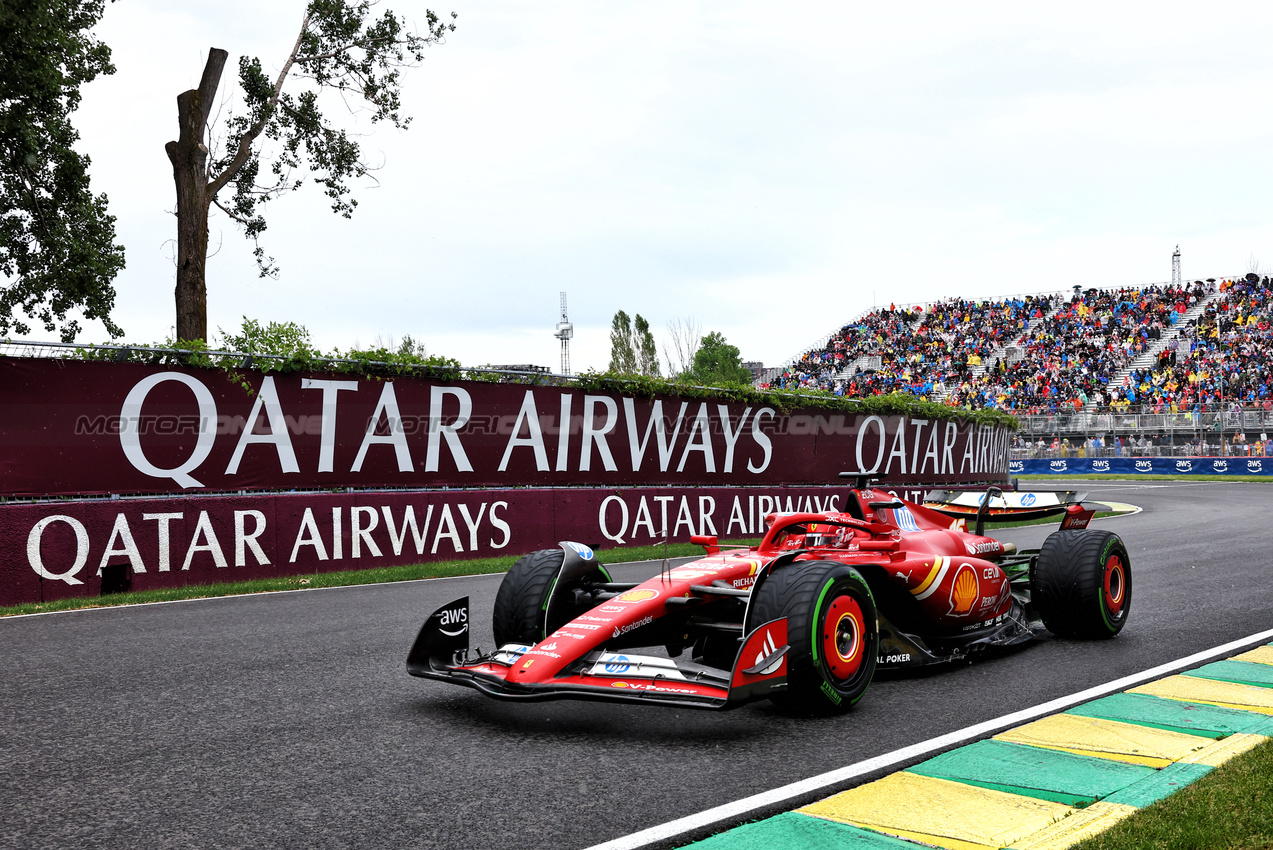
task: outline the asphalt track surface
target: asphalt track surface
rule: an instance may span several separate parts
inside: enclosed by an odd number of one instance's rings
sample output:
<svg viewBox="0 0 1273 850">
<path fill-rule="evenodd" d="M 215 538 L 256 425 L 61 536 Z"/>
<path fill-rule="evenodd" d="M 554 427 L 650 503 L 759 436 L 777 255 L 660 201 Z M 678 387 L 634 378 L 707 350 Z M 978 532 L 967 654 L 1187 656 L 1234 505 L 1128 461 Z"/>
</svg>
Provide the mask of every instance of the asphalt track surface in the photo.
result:
<svg viewBox="0 0 1273 850">
<path fill-rule="evenodd" d="M 764 703 L 725 713 L 601 703 L 502 703 L 466 689 L 411 678 L 404 671 L 405 654 L 425 616 L 454 598 L 471 595 L 477 645 L 490 648 L 489 614 L 500 576 L 438 580 L 68 613 L 0 620 L 0 847 L 258 847 L 582 848 L 963 728 L 1273 627 L 1273 486 L 1237 483 L 1100 481 L 1075 484 L 1100 498 L 1143 506 L 1143 513 L 1095 523 L 1122 535 L 1133 559 L 1133 600 L 1129 624 L 1117 639 L 1098 643 L 1044 639 L 1002 655 L 927 674 L 877 681 L 859 707 L 842 717 L 816 720 L 785 718 Z M 1024 547 L 1040 545 L 1052 525 L 1008 530 L 999 535 Z M 641 579 L 658 568 L 648 565 L 617 568 L 617 580 Z"/>
</svg>

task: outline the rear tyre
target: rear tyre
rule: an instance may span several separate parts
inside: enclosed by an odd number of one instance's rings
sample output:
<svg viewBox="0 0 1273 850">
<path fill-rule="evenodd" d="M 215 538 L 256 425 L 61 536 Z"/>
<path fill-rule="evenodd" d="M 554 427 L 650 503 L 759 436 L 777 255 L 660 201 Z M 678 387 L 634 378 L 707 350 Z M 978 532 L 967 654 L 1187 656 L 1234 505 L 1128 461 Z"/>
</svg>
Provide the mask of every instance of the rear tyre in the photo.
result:
<svg viewBox="0 0 1273 850">
<path fill-rule="evenodd" d="M 520 558 L 506 574 L 497 593 L 493 615 L 493 629 L 497 647 L 510 643 L 535 644 L 592 606 L 577 603 L 572 589 L 586 580 L 607 581 L 599 569 L 558 589 L 554 587 L 564 559 L 564 552 L 560 549 L 536 551 Z"/>
<path fill-rule="evenodd" d="M 748 618 L 750 628 L 786 616 L 788 627 L 788 689 L 770 698 L 780 709 L 794 713 L 820 715 L 837 714 L 848 710 L 863 697 L 873 677 L 878 653 L 878 627 L 875 603 L 866 582 L 856 570 L 838 563 L 814 561 L 784 565 L 766 577 L 757 589 Z"/>
<path fill-rule="evenodd" d="M 1121 539 L 1113 532 L 1094 530 L 1055 531 L 1044 543 L 1030 576 L 1033 603 L 1046 628 L 1056 636 L 1092 639 L 1111 638 L 1125 626 L 1130 607 L 1132 587 L 1129 555 Z"/>
</svg>

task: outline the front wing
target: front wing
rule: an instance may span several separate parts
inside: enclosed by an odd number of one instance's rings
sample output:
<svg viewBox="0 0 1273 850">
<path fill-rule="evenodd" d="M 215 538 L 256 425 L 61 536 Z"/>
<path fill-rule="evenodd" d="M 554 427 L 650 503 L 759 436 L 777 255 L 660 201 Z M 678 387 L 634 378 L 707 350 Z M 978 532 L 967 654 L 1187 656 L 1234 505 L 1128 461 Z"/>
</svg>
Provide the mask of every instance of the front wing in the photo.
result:
<svg viewBox="0 0 1273 850">
<path fill-rule="evenodd" d="M 508 644 L 491 653 L 469 658 L 468 597 L 464 597 L 440 608 L 424 623 L 406 661 L 409 674 L 470 687 L 496 699 L 531 701 L 561 699 L 598 700 L 727 710 L 785 689 L 787 678 L 787 620 L 783 618 L 766 623 L 753 630 L 742 644 L 731 671 L 667 658 L 594 650 L 569 663 L 555 676 L 543 682 L 518 682 L 518 672 L 531 664 L 522 657 L 532 650 L 530 645 Z"/>
<path fill-rule="evenodd" d="M 983 518 L 987 522 L 1029 521 L 1064 514 L 1074 505 L 1081 505 L 1088 493 L 1074 491 L 1000 492 L 996 487 L 993 493 L 971 490 L 935 490 L 927 492 L 924 497 L 924 507 L 956 519 L 970 519 Z"/>
</svg>

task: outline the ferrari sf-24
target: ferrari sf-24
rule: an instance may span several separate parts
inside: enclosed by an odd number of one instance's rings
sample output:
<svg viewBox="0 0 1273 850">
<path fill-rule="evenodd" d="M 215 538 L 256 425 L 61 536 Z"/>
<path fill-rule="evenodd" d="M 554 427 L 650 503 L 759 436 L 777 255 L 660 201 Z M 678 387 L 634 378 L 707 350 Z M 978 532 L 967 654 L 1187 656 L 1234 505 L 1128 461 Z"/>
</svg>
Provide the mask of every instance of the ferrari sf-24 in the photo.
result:
<svg viewBox="0 0 1273 850">
<path fill-rule="evenodd" d="M 1129 613 L 1132 585 L 1128 551 L 1116 533 L 1086 528 L 1094 512 L 1082 502 L 1084 495 L 1070 492 L 930 491 L 921 504 L 901 500 L 858 479 L 840 512 L 770 514 L 767 532 L 757 547 L 722 550 L 715 537 L 694 537 L 706 556 L 638 583 L 615 582 L 589 546 L 570 541 L 523 557 L 505 574 L 493 609 L 494 652 L 469 654 L 469 602 L 466 596 L 438 609 L 426 620 L 406 660 L 410 674 L 471 687 L 489 696 L 506 700 L 587 699 L 725 709 L 763 698 L 797 714 L 832 714 L 847 710 L 862 698 L 877 671 L 953 662 L 980 650 L 1023 643 L 1046 631 L 1063 638 L 1104 639 L 1120 633 Z M 984 523 L 1060 515 L 1063 524 L 1038 550 L 1023 550 L 984 535 Z M 631 652 L 636 648 L 665 648 L 666 655 Z"/>
</svg>

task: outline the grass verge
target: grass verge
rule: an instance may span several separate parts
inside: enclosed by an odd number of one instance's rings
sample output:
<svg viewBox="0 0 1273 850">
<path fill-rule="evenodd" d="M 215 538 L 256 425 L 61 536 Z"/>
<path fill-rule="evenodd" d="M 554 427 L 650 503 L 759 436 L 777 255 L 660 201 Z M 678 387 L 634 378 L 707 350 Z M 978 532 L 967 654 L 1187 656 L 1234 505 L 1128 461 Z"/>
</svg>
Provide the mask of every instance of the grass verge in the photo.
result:
<svg viewBox="0 0 1273 850">
<path fill-rule="evenodd" d="M 1138 812 L 1101 834 L 1074 845 L 1073 850 L 1267 850 L 1273 847 L 1273 795 L 1269 792 L 1273 781 L 1273 744 L 1272 740 L 1242 754 L 1181 791 Z"/>
<path fill-rule="evenodd" d="M 97 597 L 79 597 L 0 608 L 0 617 L 38 613 L 217 597 L 290 590 L 358 585 L 506 572 L 520 556 L 510 555 L 493 558 L 425 563 L 379 568 L 297 575 L 274 578 L 129 592 Z M 665 550 L 663 545 L 619 547 L 598 552 L 603 563 L 662 559 Z M 666 552 L 669 558 L 703 555 L 703 547 L 694 544 L 668 544 Z M 755 545 L 758 540 L 721 541 L 721 547 Z"/>
</svg>

